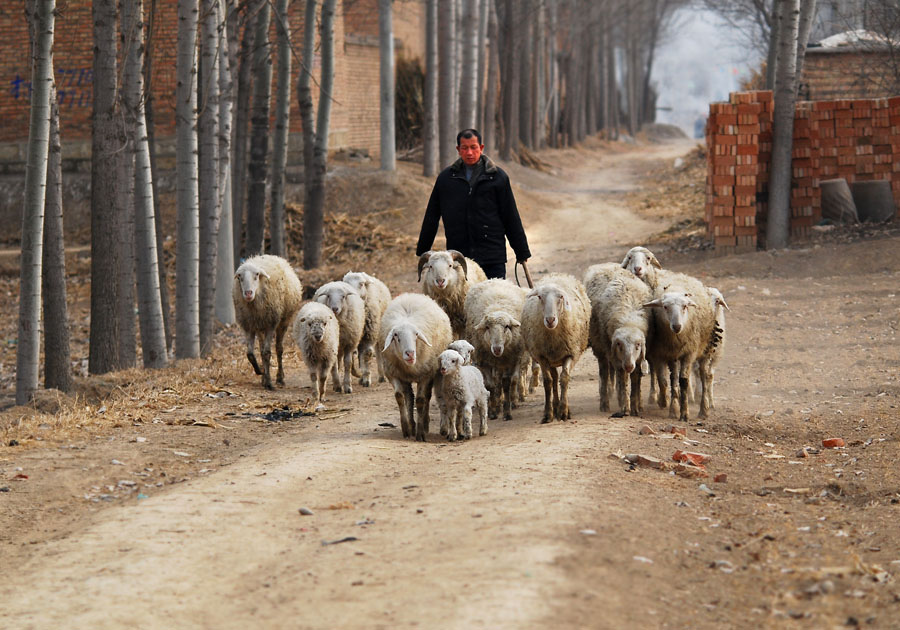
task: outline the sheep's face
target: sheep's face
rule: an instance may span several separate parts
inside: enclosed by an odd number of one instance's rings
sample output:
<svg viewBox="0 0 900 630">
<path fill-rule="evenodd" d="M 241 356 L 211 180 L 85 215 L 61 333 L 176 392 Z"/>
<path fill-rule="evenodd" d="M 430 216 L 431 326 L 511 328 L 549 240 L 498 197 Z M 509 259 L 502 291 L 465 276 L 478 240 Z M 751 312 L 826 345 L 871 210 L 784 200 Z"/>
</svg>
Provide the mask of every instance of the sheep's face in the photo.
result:
<svg viewBox="0 0 900 630">
<path fill-rule="evenodd" d="M 709 287 L 708 292 L 716 310 L 717 316 L 720 314 L 723 308 L 726 310 L 730 310 L 722 294 L 719 290 L 715 288 Z"/>
<path fill-rule="evenodd" d="M 439 357 L 439 370 L 442 375 L 452 374 L 458 370 L 460 366 L 464 364 L 463 358 L 459 353 L 452 349 L 448 349 L 441 353 Z"/>
<path fill-rule="evenodd" d="M 520 322 L 503 312 L 495 312 L 487 315 L 476 327 L 476 331 L 481 334 L 485 344 L 489 347 L 492 354 L 496 357 L 502 357 L 506 347 L 512 343 L 515 336 L 519 334 Z"/>
<path fill-rule="evenodd" d="M 301 319 L 301 323 L 305 324 L 307 331 L 307 335 L 317 343 L 321 343 L 324 338 L 327 329 L 328 323 L 326 320 L 318 318 L 307 318 L 305 317 Z"/>
<path fill-rule="evenodd" d="M 662 309 L 664 317 L 670 328 L 677 336 L 687 325 L 689 320 L 690 310 L 697 307 L 697 303 L 692 298 L 691 293 L 685 293 L 667 292 L 661 297 L 644 304 L 645 307 L 657 308 Z"/>
<path fill-rule="evenodd" d="M 330 308 L 335 315 L 340 315 L 347 302 L 347 297 L 354 289 L 346 283 L 342 282 L 339 283 L 335 282 L 324 285 L 317 291 L 314 300 Z"/>
<path fill-rule="evenodd" d="M 400 359 L 411 366 L 415 364 L 417 360 L 417 341 L 420 340 L 428 346 L 432 346 L 430 342 L 422 332 L 409 325 L 403 325 L 401 324 L 391 329 L 386 337 L 384 346 L 382 351 L 386 352 L 389 348 L 393 347 Z"/>
<path fill-rule="evenodd" d="M 426 283 L 430 282 L 433 287 L 440 291 L 447 291 L 454 285 L 462 272 L 462 267 L 460 263 L 444 252 L 439 252 L 432 255 L 422 269 L 425 273 Z"/>
<path fill-rule="evenodd" d="M 470 364 L 471 360 L 471 356 L 474 351 L 474 345 L 463 339 L 452 342 L 447 348 L 457 351 L 463 359 L 463 364 L 466 365 Z"/>
<path fill-rule="evenodd" d="M 611 342 L 611 349 L 614 364 L 621 367 L 629 374 L 633 372 L 636 367 L 639 367 L 645 356 L 645 336 L 636 331 L 627 329 L 617 329 L 613 335 Z"/>
<path fill-rule="evenodd" d="M 343 277 L 343 281 L 356 289 L 362 298 L 365 299 L 368 285 L 368 280 L 362 272 L 349 272 Z"/>
<path fill-rule="evenodd" d="M 545 327 L 551 330 L 555 329 L 559 325 L 560 317 L 563 312 L 571 310 L 571 305 L 566 294 L 558 288 L 550 286 L 545 286 L 533 294 L 541 303 L 543 311 L 543 322 Z"/>
<path fill-rule="evenodd" d="M 246 302 L 252 302 L 258 294 L 260 287 L 261 278 L 269 279 L 269 275 L 262 269 L 253 265 L 243 265 L 235 272 L 235 280 L 240 283 L 242 296 Z"/>
<path fill-rule="evenodd" d="M 653 254 L 645 248 L 639 247 L 631 249 L 626 255 L 622 263 L 622 267 L 634 274 L 638 278 L 643 279 L 653 272 L 652 267 L 660 268 L 660 264 Z"/>
</svg>

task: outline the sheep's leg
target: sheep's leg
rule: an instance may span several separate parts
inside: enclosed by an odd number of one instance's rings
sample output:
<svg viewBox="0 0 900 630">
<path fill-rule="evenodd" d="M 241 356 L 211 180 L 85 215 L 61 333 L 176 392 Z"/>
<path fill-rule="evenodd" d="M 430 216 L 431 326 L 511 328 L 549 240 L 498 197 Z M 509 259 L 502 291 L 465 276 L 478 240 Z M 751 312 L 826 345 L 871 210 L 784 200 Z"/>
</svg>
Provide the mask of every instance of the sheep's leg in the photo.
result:
<svg viewBox="0 0 900 630">
<path fill-rule="evenodd" d="M 624 415 L 627 415 L 628 411 L 626 404 L 626 386 L 628 378 L 628 373 L 623 369 L 615 369 L 616 379 L 616 385 L 617 403 L 619 408 L 619 412 Z"/>
<path fill-rule="evenodd" d="M 531 378 L 529 383 L 528 392 L 530 394 L 534 392 L 538 385 L 540 372 L 540 367 L 538 363 L 532 359 L 531 364 Z"/>
<path fill-rule="evenodd" d="M 351 376 L 352 366 L 354 353 L 354 349 L 350 349 L 345 352 L 343 359 L 344 370 L 342 391 L 347 394 L 352 393 Z"/>
<path fill-rule="evenodd" d="M 477 403 L 477 408 L 479 415 L 479 435 L 482 436 L 486 435 L 488 429 L 487 424 L 487 396 L 481 396 Z"/>
<path fill-rule="evenodd" d="M 447 422 L 448 424 L 446 434 L 447 440 L 451 442 L 456 441 L 458 437 L 457 422 L 457 415 L 458 413 L 456 401 L 453 401 L 452 404 L 448 404 L 447 409 Z"/>
<path fill-rule="evenodd" d="M 359 382 L 364 387 L 369 387 L 371 384 L 371 373 L 370 364 L 374 354 L 374 346 L 370 343 L 361 344 L 358 351 L 359 355 L 360 368 L 361 374 Z"/>
<path fill-rule="evenodd" d="M 656 363 L 652 361 L 648 361 L 649 367 L 650 381 L 650 385 L 648 399 L 648 404 L 652 404 L 656 399 Z"/>
<path fill-rule="evenodd" d="M 471 402 L 464 405 L 462 417 L 463 421 L 462 432 L 462 436 L 467 440 L 472 439 L 472 428 L 473 406 Z"/>
<path fill-rule="evenodd" d="M 558 418 L 561 420 L 567 420 L 571 418 L 571 414 L 568 401 L 568 388 L 571 376 L 571 372 L 574 362 L 573 357 L 566 357 L 560 369 L 559 387 L 560 393 L 560 399 L 558 405 Z"/>
<path fill-rule="evenodd" d="M 277 327 L 275 338 L 275 342 L 277 365 L 276 383 L 284 387 L 285 383 L 283 365 L 283 350 L 284 348 L 283 341 L 289 322 L 287 321 Z"/>
<path fill-rule="evenodd" d="M 551 419 L 562 419 L 560 416 L 560 403 L 559 386 L 560 376 L 556 367 L 550 367 L 551 387 L 551 394 L 552 398 L 551 407 Z"/>
<path fill-rule="evenodd" d="M 413 394 L 411 384 L 396 379 L 392 379 L 395 398 L 398 404 L 400 415 L 401 430 L 404 438 L 409 438 L 415 433 L 415 421 L 411 414 L 413 401 Z"/>
<path fill-rule="evenodd" d="M 599 392 L 600 402 L 599 411 L 609 411 L 609 405 L 610 389 L 609 385 L 610 371 L 610 367 L 608 362 L 604 356 L 600 355 L 595 355 L 598 363 L 598 370 Z"/>
<path fill-rule="evenodd" d="M 342 393 L 341 381 L 340 372 L 339 374 L 340 366 L 340 356 L 337 361 L 333 364 L 331 368 L 332 380 L 332 386 L 334 391 L 338 393 Z"/>
<path fill-rule="evenodd" d="M 386 378 L 384 372 L 384 361 L 383 356 L 381 352 L 378 348 L 375 348 L 375 355 L 377 367 L 378 372 L 379 382 L 385 382 Z"/>
<path fill-rule="evenodd" d="M 668 363 L 671 394 L 669 405 L 669 417 L 674 418 L 678 417 L 678 409 L 681 399 L 680 374 L 680 361 L 672 361 Z"/>
<path fill-rule="evenodd" d="M 642 375 L 640 369 L 635 369 L 630 376 L 631 385 L 630 398 L 630 409 L 629 413 L 634 416 L 640 416 L 642 411 L 640 394 Z"/>
<path fill-rule="evenodd" d="M 247 333 L 245 336 L 245 341 L 247 348 L 246 355 L 250 363 L 254 370 L 254 373 L 258 375 L 262 375 L 262 371 L 257 361 L 257 359 L 254 353 L 254 348 L 256 340 L 256 333 Z"/>
<path fill-rule="evenodd" d="M 275 331 L 271 330 L 266 332 L 264 336 L 260 335 L 262 370 L 262 383 L 265 388 L 270 390 L 274 389 L 271 378 L 270 370 L 271 356 L 271 351 L 272 339 Z"/>
<path fill-rule="evenodd" d="M 504 400 L 503 401 L 504 420 L 507 421 L 512 419 L 511 410 L 513 398 L 513 381 L 512 374 L 504 373 L 501 377 L 501 388 Z"/>
<path fill-rule="evenodd" d="M 667 386 L 665 377 L 666 363 L 661 362 L 653 366 L 653 377 L 651 380 L 657 382 L 657 396 L 656 400 L 657 404 L 660 409 L 665 409 L 668 403 L 667 398 Z"/>
<path fill-rule="evenodd" d="M 317 388 L 318 396 L 318 402 L 323 403 L 326 398 L 326 392 L 327 388 L 326 384 L 327 380 L 327 367 L 322 366 L 318 368 Z"/>
<path fill-rule="evenodd" d="M 426 381 L 418 381 L 415 403 L 418 420 L 416 424 L 416 440 L 424 442 L 426 438 L 429 428 L 429 408 L 433 385 L 433 379 Z"/>
<path fill-rule="evenodd" d="M 680 388 L 679 395 L 680 410 L 679 419 L 682 423 L 689 419 L 688 412 L 688 391 L 690 374 L 694 358 L 690 357 L 682 360 L 679 366 L 679 386 Z"/>
<path fill-rule="evenodd" d="M 542 363 L 540 364 L 543 380 L 543 385 L 545 397 L 544 409 L 541 423 L 549 423 L 553 418 L 551 410 L 551 401 L 553 382 L 551 375 L 551 370 L 554 370 L 548 364 Z"/>
<path fill-rule="evenodd" d="M 700 371 L 700 386 L 701 390 L 698 415 L 700 419 L 707 419 L 709 415 L 710 401 L 710 392 L 712 380 L 712 376 L 708 365 L 702 364 Z"/>
<path fill-rule="evenodd" d="M 707 405 L 708 409 L 714 409 L 714 381 L 715 369 L 711 366 L 709 366 L 707 376 L 707 388 L 704 393 L 707 397 Z"/>
</svg>

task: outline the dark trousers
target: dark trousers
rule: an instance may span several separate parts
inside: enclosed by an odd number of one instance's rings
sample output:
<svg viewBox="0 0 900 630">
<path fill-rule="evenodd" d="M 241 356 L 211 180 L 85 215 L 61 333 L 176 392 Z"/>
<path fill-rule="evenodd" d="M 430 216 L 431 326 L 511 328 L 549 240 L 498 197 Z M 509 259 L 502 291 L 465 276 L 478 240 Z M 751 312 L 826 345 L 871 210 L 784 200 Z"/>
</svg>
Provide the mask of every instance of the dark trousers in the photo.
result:
<svg viewBox="0 0 900 630">
<path fill-rule="evenodd" d="M 506 278 L 506 263 L 495 263 L 493 264 L 481 265 L 488 279 L 497 278 L 502 279 Z"/>
</svg>

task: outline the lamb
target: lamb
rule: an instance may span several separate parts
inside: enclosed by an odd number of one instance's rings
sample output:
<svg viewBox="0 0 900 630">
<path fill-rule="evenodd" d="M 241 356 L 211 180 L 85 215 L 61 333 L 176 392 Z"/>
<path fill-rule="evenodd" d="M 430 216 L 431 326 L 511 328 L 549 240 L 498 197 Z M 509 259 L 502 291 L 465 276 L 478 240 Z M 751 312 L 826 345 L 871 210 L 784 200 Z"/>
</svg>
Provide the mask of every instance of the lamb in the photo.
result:
<svg viewBox="0 0 900 630">
<path fill-rule="evenodd" d="M 554 418 L 565 420 L 571 417 L 568 402 L 568 387 L 571 371 L 587 346 L 591 310 L 589 300 L 582 284 L 572 276 L 564 274 L 550 274 L 539 281 L 527 296 L 521 317 L 522 334 L 528 351 L 541 367 L 545 397 L 543 423 L 549 422 Z M 557 374 L 556 367 L 561 367 L 561 372 Z"/>
<path fill-rule="evenodd" d="M 333 312 L 326 306 L 317 302 L 309 302 L 300 309 L 293 326 L 293 337 L 309 370 L 312 385 L 316 393 L 316 408 L 320 408 L 325 400 L 326 382 L 327 376 L 337 363 L 339 340 L 339 324 Z"/>
<path fill-rule="evenodd" d="M 452 332 L 449 318 L 436 302 L 427 296 L 419 294 L 403 293 L 391 301 L 384 314 L 379 335 L 379 341 L 384 361 L 385 374 L 394 388 L 394 393 L 399 409 L 403 438 L 414 436 L 417 441 L 425 441 L 429 426 L 429 405 L 435 376 L 438 370 L 438 354 L 450 344 Z M 412 387 L 414 381 L 418 386 L 414 397 Z M 418 423 L 413 414 L 414 404 L 418 414 Z"/>
<path fill-rule="evenodd" d="M 685 274 L 670 272 L 667 285 L 657 289 L 654 299 L 643 305 L 648 308 L 652 308 L 654 313 L 654 342 L 649 348 L 651 360 L 657 368 L 660 407 L 665 407 L 666 387 L 662 374 L 661 366 L 669 366 L 672 398 L 669 408 L 671 417 L 678 416 L 681 421 L 688 421 L 687 399 L 690 373 L 693 364 L 706 350 L 711 342 L 716 322 L 714 305 L 709 293 L 700 281 Z M 704 394 L 700 401 L 699 417 L 704 420 L 708 415 L 708 402 Z M 707 374 L 702 369 L 700 374 L 701 386 L 705 392 L 707 388 Z M 676 404 L 681 411 L 676 413 Z"/>
<path fill-rule="evenodd" d="M 383 313 L 391 299 L 391 293 L 387 286 L 380 280 L 364 272 L 347 272 L 342 280 L 354 287 L 359 293 L 365 304 L 365 323 L 361 340 L 358 347 L 358 361 L 361 369 L 360 384 L 365 387 L 369 387 L 371 383 L 370 365 L 371 359 L 375 358 L 380 383 L 385 380 L 382 360 L 380 352 L 376 352 L 377 338 Z"/>
<path fill-rule="evenodd" d="M 476 262 L 463 256 L 459 251 L 452 250 L 444 251 L 427 251 L 420 256 L 418 263 L 418 281 L 422 281 L 424 272 L 423 292 L 437 302 L 449 316 L 455 338 L 462 338 L 465 334 L 465 316 L 464 305 L 466 296 L 471 286 L 486 279 L 484 272 Z"/>
<path fill-rule="evenodd" d="M 475 345 L 475 363 L 484 370 L 490 393 L 490 418 L 496 418 L 502 401 L 504 420 L 512 419 L 511 408 L 516 405 L 513 388 L 514 383 L 520 382 L 520 374 L 525 346 L 522 338 L 520 318 L 525 302 L 525 292 L 508 280 L 492 279 L 476 284 L 470 289 L 465 301 L 466 337 Z"/>
<path fill-rule="evenodd" d="M 433 388 L 434 396 L 438 405 L 440 416 L 440 434 L 445 437 L 448 433 L 448 409 L 442 396 L 442 376 L 439 370 L 435 376 Z M 447 349 L 451 349 L 457 351 L 463 359 L 463 365 L 470 365 L 474 351 L 474 346 L 464 339 L 459 339 L 450 343 Z"/>
<path fill-rule="evenodd" d="M 730 310 L 721 292 L 717 288 L 708 287 L 707 290 L 713 302 L 715 310 L 715 326 L 707 347 L 695 365 L 702 384 L 702 373 L 705 372 L 706 386 L 700 394 L 706 398 L 706 404 L 709 409 L 715 408 L 713 396 L 715 367 L 724 352 L 725 338 L 725 310 Z"/>
<path fill-rule="evenodd" d="M 613 279 L 597 300 L 593 300 L 589 341 L 598 361 L 601 399 L 600 408 L 604 411 L 609 411 L 610 375 L 615 374 L 619 414 L 641 415 L 640 388 L 650 330 L 651 315 L 643 306 L 651 297 L 650 289 L 636 277 L 628 273 L 627 277 Z M 631 387 L 629 404 L 626 404 L 626 382 L 630 378 Z"/>
<path fill-rule="evenodd" d="M 243 262 L 235 272 L 232 294 L 237 322 L 245 334 L 248 359 L 256 374 L 262 376 L 262 385 L 268 389 L 273 389 L 270 371 L 271 347 L 273 336 L 275 341 L 277 364 L 276 384 L 284 385 L 283 356 L 283 339 L 302 303 L 302 284 L 286 259 L 273 255 L 258 255 L 250 258 Z M 260 352 L 263 365 L 261 369 L 254 353 L 255 338 L 259 340 Z"/>
<path fill-rule="evenodd" d="M 441 397 L 447 406 L 448 422 L 447 441 L 455 441 L 458 437 L 468 439 L 472 438 L 472 427 L 473 411 L 477 414 L 479 421 L 479 435 L 484 436 L 487 432 L 487 418 L 488 394 L 480 369 L 470 365 L 464 365 L 462 356 L 456 350 L 448 349 L 439 354 L 439 371 L 441 375 Z"/>
<path fill-rule="evenodd" d="M 365 305 L 357 290 L 347 283 L 342 281 L 334 281 L 322 285 L 313 296 L 313 300 L 330 308 L 335 315 L 339 324 L 338 362 L 332 367 L 334 391 L 352 394 L 352 387 L 350 381 L 354 355 L 363 335 L 365 320 Z M 343 384 L 339 380 L 339 366 L 343 363 Z"/>
</svg>

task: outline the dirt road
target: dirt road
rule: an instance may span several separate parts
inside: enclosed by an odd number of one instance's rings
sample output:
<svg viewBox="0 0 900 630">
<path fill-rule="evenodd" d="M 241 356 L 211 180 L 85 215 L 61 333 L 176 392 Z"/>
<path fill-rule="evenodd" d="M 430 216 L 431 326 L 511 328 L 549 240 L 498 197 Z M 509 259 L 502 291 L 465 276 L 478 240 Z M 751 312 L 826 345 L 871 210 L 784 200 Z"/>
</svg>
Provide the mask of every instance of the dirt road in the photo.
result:
<svg viewBox="0 0 900 630">
<path fill-rule="evenodd" d="M 706 259 L 660 250 L 662 264 L 697 275 L 723 292 L 729 304 L 727 349 L 717 372 L 716 407 L 707 423 L 691 422 L 684 437 L 665 433 L 667 412 L 648 406 L 644 418 L 611 418 L 598 412 L 596 363 L 589 351 L 577 366 L 570 395 L 573 421 L 539 425 L 542 393 L 534 393 L 509 422 L 493 421 L 487 436 L 449 445 L 434 433 L 426 444 L 401 439 L 397 410 L 388 384 L 333 397 L 328 415 L 260 425 L 244 414 L 309 396 L 309 381 L 296 361 L 288 366 L 288 388 L 266 398 L 241 359 L 209 373 L 210 390 L 234 393 L 217 400 L 175 398 L 176 416 L 213 420 L 226 429 L 196 428 L 201 436 L 179 441 L 166 424 L 135 423 L 104 444 L 89 444 L 53 457 L 0 451 L 3 486 L 19 466 L 39 485 L 40 471 L 68 470 L 66 496 L 92 492 L 79 486 L 78 468 L 115 479 L 159 479 L 151 444 L 193 464 L 188 482 L 151 484 L 102 510 L 85 498 L 53 504 L 66 518 L 35 513 L 35 524 L 54 523 L 30 545 L 28 533 L 13 533 L 0 550 L 5 579 L 0 589 L 0 628 L 620 628 L 633 625 L 651 628 L 900 627 L 900 527 L 900 479 L 896 467 L 898 427 L 898 243 L 896 235 L 863 242 L 810 244 L 779 252 Z M 534 253 L 531 271 L 560 270 L 580 275 L 590 263 L 620 259 L 627 249 L 667 226 L 665 221 L 636 217 L 622 202 L 622 192 L 638 185 L 637 166 L 686 152 L 686 145 L 653 145 L 613 154 L 587 150 L 546 153 L 554 175 L 510 167 Z M 709 477 L 692 479 L 645 467 L 630 469 L 610 453 L 639 453 L 668 461 L 679 447 L 711 454 Z M 412 287 L 408 272 L 391 278 L 394 289 Z M 844 437 L 843 449 L 823 449 L 822 438 Z M 130 455 L 120 465 L 108 463 L 120 451 Z M 656 429 L 656 435 L 638 435 L 643 424 Z M 233 335 L 233 357 L 243 355 Z"/>
</svg>

